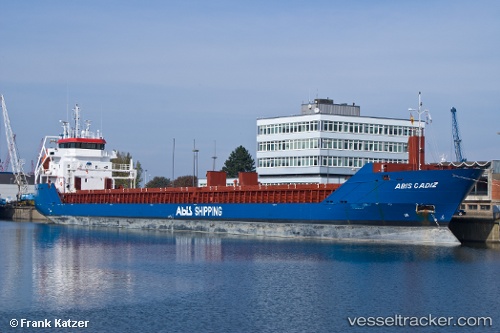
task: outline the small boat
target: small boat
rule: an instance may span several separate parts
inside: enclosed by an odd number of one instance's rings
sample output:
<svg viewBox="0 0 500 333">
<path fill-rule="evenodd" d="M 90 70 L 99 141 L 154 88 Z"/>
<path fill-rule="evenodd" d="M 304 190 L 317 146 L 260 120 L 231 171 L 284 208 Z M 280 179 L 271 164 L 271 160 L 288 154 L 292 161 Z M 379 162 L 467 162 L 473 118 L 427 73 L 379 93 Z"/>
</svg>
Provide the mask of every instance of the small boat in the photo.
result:
<svg viewBox="0 0 500 333">
<path fill-rule="evenodd" d="M 3 198 L 0 198 L 0 219 L 3 220 L 12 220 L 13 216 L 14 216 L 15 210 L 14 205 L 10 202 Z"/>
</svg>

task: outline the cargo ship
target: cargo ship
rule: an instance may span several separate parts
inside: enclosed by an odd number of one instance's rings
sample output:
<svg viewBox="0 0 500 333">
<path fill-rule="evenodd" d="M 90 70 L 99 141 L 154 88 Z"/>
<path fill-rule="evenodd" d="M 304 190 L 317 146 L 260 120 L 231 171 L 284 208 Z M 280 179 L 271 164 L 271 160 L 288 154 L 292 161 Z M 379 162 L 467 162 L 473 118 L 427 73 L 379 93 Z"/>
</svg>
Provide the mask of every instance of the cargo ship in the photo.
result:
<svg viewBox="0 0 500 333">
<path fill-rule="evenodd" d="M 260 185 L 256 173 L 240 173 L 238 182 L 231 186 L 226 186 L 226 173 L 213 171 L 207 173 L 207 187 L 151 188 L 134 188 L 137 174 L 132 162 L 120 166 L 111 162 L 117 153 L 105 151 L 106 142 L 100 133 L 90 132 L 90 121 L 82 129 L 80 125 L 80 107 L 74 107 L 74 127 L 64 121 L 62 135 L 45 137 L 35 171 L 36 190 L 35 205 L 38 211 L 54 223 L 177 231 L 192 231 L 246 235 L 396 242 L 447 244 L 458 244 L 457 240 L 448 228 L 448 224 L 462 201 L 484 171 L 479 169 L 460 169 L 438 164 L 425 164 L 423 128 L 416 128 L 408 142 L 409 163 L 368 163 L 342 184 L 310 184 Z M 128 186 L 116 186 L 116 179 L 127 179 Z"/>
</svg>

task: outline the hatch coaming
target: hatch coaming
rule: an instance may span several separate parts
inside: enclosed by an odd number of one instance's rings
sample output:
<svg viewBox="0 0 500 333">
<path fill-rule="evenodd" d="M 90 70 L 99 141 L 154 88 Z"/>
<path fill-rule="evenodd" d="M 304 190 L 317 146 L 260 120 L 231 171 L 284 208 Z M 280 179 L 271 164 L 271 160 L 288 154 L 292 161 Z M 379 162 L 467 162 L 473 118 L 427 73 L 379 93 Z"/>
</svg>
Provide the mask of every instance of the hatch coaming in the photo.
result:
<svg viewBox="0 0 500 333">
<path fill-rule="evenodd" d="M 62 196 L 64 203 L 77 204 L 87 204 L 91 203 L 108 204 L 133 203 L 138 204 L 144 203 L 151 204 L 254 204 L 258 203 L 273 204 L 312 203 L 321 203 L 341 185 L 337 184 L 297 184 L 295 185 L 258 185 L 236 186 L 194 187 L 160 188 L 124 189 L 97 191 L 78 191 L 74 193 L 67 193 Z"/>
</svg>

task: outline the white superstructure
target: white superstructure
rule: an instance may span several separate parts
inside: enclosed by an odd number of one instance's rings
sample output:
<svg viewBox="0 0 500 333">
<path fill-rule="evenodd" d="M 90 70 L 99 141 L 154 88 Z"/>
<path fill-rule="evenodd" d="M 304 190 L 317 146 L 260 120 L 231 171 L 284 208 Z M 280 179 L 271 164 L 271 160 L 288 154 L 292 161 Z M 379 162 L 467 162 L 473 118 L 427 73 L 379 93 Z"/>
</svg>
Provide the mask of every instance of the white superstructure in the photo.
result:
<svg viewBox="0 0 500 333">
<path fill-rule="evenodd" d="M 411 130 L 418 126 L 410 120 L 360 116 L 360 107 L 356 105 L 336 104 L 330 99 L 317 99 L 310 103 L 302 104 L 301 115 L 257 119 L 257 171 L 260 183 L 336 183 L 345 181 L 367 162 L 385 162 L 408 163 L 407 145 Z"/>
<path fill-rule="evenodd" d="M 75 123 L 73 129 L 68 122 L 63 122 L 63 133 L 59 136 L 47 136 L 44 140 L 35 171 L 35 183 L 53 183 L 61 193 L 91 189 L 95 190 L 115 188 L 115 179 L 129 179 L 129 187 L 135 187 L 137 172 L 133 167 L 132 161 L 128 164 L 114 164 L 110 161 L 118 156 L 115 151 L 109 152 L 104 150 L 106 142 L 99 132 L 95 133 L 90 131 L 90 122 L 87 120 L 85 129 L 80 128 L 80 109 L 77 104 L 73 110 Z"/>
</svg>

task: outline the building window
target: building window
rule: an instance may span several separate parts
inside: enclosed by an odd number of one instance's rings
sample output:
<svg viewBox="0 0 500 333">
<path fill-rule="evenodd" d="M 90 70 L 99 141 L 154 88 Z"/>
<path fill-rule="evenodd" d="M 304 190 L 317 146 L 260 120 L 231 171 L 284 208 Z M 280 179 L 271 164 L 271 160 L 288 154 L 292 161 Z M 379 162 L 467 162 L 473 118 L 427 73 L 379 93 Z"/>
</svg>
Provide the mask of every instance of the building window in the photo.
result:
<svg viewBox="0 0 500 333">
<path fill-rule="evenodd" d="M 480 210 L 487 211 L 491 210 L 490 209 L 490 205 L 480 205 Z"/>
<path fill-rule="evenodd" d="M 258 126 L 258 135 L 266 135 L 288 133 L 310 132 L 314 132 L 319 130 L 325 132 L 361 133 L 366 134 L 401 136 L 407 137 L 410 135 L 412 127 L 408 126 L 385 125 L 381 124 L 373 124 L 349 122 L 322 120 L 321 122 L 316 120 L 317 121 L 308 121 L 284 123 L 262 125 Z"/>
<path fill-rule="evenodd" d="M 381 152 L 386 152 L 403 153 L 407 152 L 407 144 L 398 142 L 363 141 L 361 140 L 333 139 L 325 138 L 321 140 L 321 146 L 320 143 L 320 139 L 316 138 L 310 138 L 308 139 L 282 140 L 276 141 L 259 142 L 257 148 L 259 152 L 268 151 L 304 150 L 307 149 L 316 149 L 320 147 L 324 149 L 330 149 L 339 150 L 339 149 L 360 151 Z"/>
<path fill-rule="evenodd" d="M 477 210 L 478 208 L 477 204 L 469 204 L 468 207 L 469 210 Z"/>
</svg>

